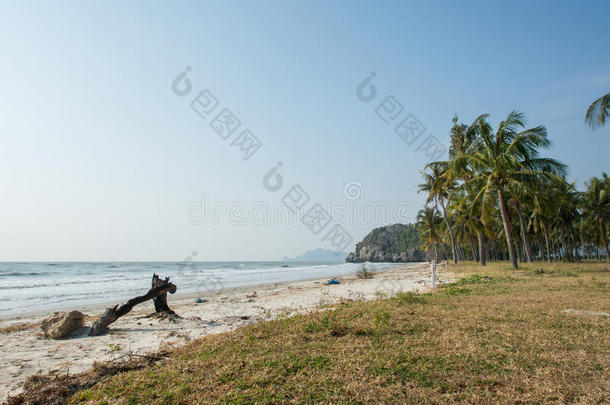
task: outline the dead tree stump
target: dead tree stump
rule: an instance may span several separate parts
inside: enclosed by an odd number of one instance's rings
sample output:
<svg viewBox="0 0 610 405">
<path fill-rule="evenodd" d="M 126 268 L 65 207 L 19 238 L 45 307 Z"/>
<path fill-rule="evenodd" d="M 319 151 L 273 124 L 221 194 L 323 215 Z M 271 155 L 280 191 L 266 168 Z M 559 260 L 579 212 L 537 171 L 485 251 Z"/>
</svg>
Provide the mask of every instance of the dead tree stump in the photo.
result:
<svg viewBox="0 0 610 405">
<path fill-rule="evenodd" d="M 129 300 L 125 303 L 121 305 L 116 305 L 113 307 L 107 308 L 100 318 L 93 323 L 89 336 L 98 336 L 106 332 L 110 324 L 116 321 L 119 317 L 123 316 L 132 310 L 137 305 L 151 299 L 154 299 L 162 295 L 167 296 L 167 292 L 174 294 L 178 288 L 174 284 L 169 282 L 169 277 L 161 281 L 157 276 L 158 281 L 156 285 L 151 288 L 145 295 L 135 297 Z M 165 305 L 167 306 L 166 297 L 165 299 Z"/>
<path fill-rule="evenodd" d="M 181 318 L 167 305 L 167 292 L 166 292 L 154 298 L 153 299 L 156 314 L 161 314 L 168 315 L 174 317 Z M 154 288 L 165 284 L 169 284 L 169 277 L 162 279 L 157 275 L 153 273 L 151 288 L 155 289 Z"/>
</svg>

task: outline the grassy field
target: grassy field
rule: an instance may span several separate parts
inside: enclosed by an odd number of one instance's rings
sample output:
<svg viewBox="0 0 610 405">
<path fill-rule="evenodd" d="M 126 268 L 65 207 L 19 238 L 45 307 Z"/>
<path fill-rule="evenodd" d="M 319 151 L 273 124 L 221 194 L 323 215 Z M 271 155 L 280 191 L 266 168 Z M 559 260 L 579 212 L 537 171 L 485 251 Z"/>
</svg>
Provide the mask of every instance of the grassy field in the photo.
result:
<svg viewBox="0 0 610 405">
<path fill-rule="evenodd" d="M 397 296 L 372 302 L 346 302 L 311 315 L 290 317 L 248 326 L 231 333 L 206 337 L 172 353 L 169 359 L 155 365 L 109 377 L 90 389 L 79 391 L 70 398 L 74 403 L 226 403 L 237 404 L 260 403 L 440 403 L 455 402 L 484 403 L 497 402 L 526 403 L 551 402 L 608 403 L 610 399 L 610 318 L 602 315 L 574 314 L 563 312 L 570 309 L 610 313 L 610 265 L 605 263 L 525 265 L 513 271 L 507 263 L 491 263 L 484 268 L 468 263 L 450 267 L 462 279 L 428 294 L 401 293 Z"/>
</svg>

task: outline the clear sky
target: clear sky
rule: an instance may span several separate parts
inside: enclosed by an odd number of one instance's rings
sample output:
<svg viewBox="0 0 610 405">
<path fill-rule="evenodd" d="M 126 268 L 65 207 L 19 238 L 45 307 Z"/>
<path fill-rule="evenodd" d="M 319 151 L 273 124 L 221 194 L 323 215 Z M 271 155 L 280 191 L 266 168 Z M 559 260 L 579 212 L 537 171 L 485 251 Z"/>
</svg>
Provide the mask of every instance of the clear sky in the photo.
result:
<svg viewBox="0 0 610 405">
<path fill-rule="evenodd" d="M 571 179 L 579 184 L 609 169 L 610 126 L 593 131 L 583 124 L 587 105 L 610 90 L 610 1 L 439 2 L 347 1 L 89 2 L 1 1 L 0 12 L 0 261 L 63 260 L 181 260 L 196 250 L 198 260 L 274 260 L 318 247 L 333 248 L 323 237 L 333 224 L 340 224 L 354 238 L 347 251 L 375 226 L 412 219 L 425 199 L 416 193 L 421 169 L 429 159 L 416 142 L 410 146 L 394 133 L 395 124 L 411 113 L 427 128 L 420 140 L 432 135 L 446 145 L 453 115 L 468 123 L 481 113 L 489 113 L 494 125 L 514 108 L 526 113 L 530 126 L 545 125 L 554 146 L 546 153 L 569 165 Z M 297 220 L 260 221 L 260 211 L 273 215 L 281 209 L 282 196 L 297 183 L 310 197 L 307 208 L 317 201 L 363 210 L 364 204 L 379 204 L 391 215 L 355 221 L 333 212 L 331 225 L 316 235 Z M 210 126 L 211 120 L 226 107 L 241 121 L 241 126 L 225 141 Z M 404 107 L 397 120 L 386 124 L 374 110 L 390 94 Z M 234 141 L 248 128 L 263 144 L 247 161 Z M 220 104 L 203 119 L 189 105 L 206 88 Z M 284 187 L 276 193 L 263 186 L 262 178 L 280 160 Z M 356 88 L 373 71 L 377 97 L 367 104 L 357 97 Z M 172 80 L 188 66 L 192 91 L 182 98 L 172 91 Z M 211 219 L 211 205 L 223 208 Z"/>
</svg>

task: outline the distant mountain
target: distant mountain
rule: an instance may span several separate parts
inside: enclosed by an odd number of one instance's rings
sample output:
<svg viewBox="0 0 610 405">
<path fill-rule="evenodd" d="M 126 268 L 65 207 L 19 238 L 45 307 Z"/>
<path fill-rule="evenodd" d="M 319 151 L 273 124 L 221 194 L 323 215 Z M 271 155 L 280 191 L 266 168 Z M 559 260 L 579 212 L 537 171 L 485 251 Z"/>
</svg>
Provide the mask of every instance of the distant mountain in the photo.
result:
<svg viewBox="0 0 610 405">
<path fill-rule="evenodd" d="M 419 232 L 414 224 L 396 224 L 374 229 L 361 242 L 356 245 L 355 251 L 349 254 L 346 259 L 346 262 L 418 262 L 425 260 L 425 252 L 419 249 Z"/>
<path fill-rule="evenodd" d="M 282 261 L 288 261 L 295 262 L 293 261 L 308 262 L 344 262 L 344 261 L 348 254 L 347 252 L 337 252 L 326 249 L 320 248 L 308 251 L 301 255 L 294 258 L 284 257 Z"/>
</svg>

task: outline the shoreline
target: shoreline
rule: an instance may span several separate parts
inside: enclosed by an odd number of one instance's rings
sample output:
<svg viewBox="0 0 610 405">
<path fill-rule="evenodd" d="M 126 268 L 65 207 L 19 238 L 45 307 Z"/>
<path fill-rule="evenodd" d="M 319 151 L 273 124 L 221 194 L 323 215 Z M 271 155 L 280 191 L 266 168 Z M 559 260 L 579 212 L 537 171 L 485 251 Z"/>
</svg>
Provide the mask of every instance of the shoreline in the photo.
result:
<svg viewBox="0 0 610 405">
<path fill-rule="evenodd" d="M 42 318 L 51 313 L 76 310 L 87 311 L 99 311 L 100 315 L 107 307 L 119 304 L 131 298 L 135 295 L 115 299 L 109 298 L 99 302 L 80 305 L 74 304 L 70 304 L 55 306 L 49 309 L 39 309 L 17 314 L 14 313 L 4 314 L 0 311 L 0 327 L 7 326 L 2 324 L 6 322 L 11 322 L 18 323 L 27 319 L 40 317 Z M 168 300 L 173 301 L 178 301 L 188 299 L 193 299 L 199 297 L 212 297 L 219 294 L 250 289 L 255 287 L 272 286 L 281 286 L 288 283 L 317 280 L 324 278 L 316 277 L 308 277 L 303 279 L 272 282 L 268 282 L 264 281 L 240 286 L 197 292 L 180 292 L 180 284 L 178 287 L 178 291 L 176 295 L 168 294 Z M 401 267 L 408 267 L 427 263 L 425 262 L 407 262 L 403 263 L 388 263 L 396 265 L 393 267 L 380 269 L 371 271 L 374 273 L 379 273 Z M 327 278 L 351 276 L 356 275 L 357 269 L 352 273 L 337 275 L 329 275 Z M 139 293 L 143 294 L 147 291 L 143 285 L 143 289 Z"/>
<path fill-rule="evenodd" d="M 34 309 L 19 313 L 11 312 L 4 312 L 0 310 L 0 322 L 13 321 L 17 321 L 38 316 L 44 316 L 50 313 L 56 312 L 76 310 L 83 310 L 92 311 L 100 309 L 102 311 L 109 306 L 122 303 L 122 302 L 139 294 L 143 294 L 147 291 L 146 284 L 142 284 L 142 288 L 120 297 L 110 297 L 99 300 L 92 303 L 85 303 L 79 306 L 78 301 L 70 300 L 60 304 L 54 303 L 43 309 Z M 285 283 L 314 280 L 321 277 L 317 275 L 312 275 L 309 277 L 293 279 L 288 279 L 284 281 L 263 280 L 236 286 L 230 286 L 225 288 L 205 290 L 199 292 L 193 291 L 187 286 L 188 292 L 183 292 L 180 290 L 185 289 L 184 279 L 179 282 L 177 295 L 172 296 L 174 300 L 210 296 L 226 291 L 231 291 L 267 285 L 281 285 Z M 374 270 L 373 272 L 385 271 L 393 268 L 423 263 L 419 262 L 397 263 L 382 263 L 394 265 L 391 267 Z M 323 277 L 337 277 L 356 274 L 359 269 L 354 269 L 353 272 L 341 274 L 328 274 Z M 332 263 L 319 262 L 323 265 L 336 265 L 345 263 Z M 67 263 L 80 263 L 78 262 L 64 262 Z M 163 276 L 168 274 L 160 272 Z M 145 263 L 143 262 L 132 262 L 135 263 Z M 193 281 L 197 282 L 196 277 Z"/>
<path fill-rule="evenodd" d="M 0 329 L 13 325 L 28 324 L 28 328 L 0 333 L 0 349 L 3 355 L 0 361 L 5 377 L 0 384 L 0 397 L 4 399 L 8 395 L 20 393 L 20 385 L 29 376 L 41 373 L 76 373 L 88 370 L 95 361 L 108 361 L 129 353 L 153 353 L 164 347 L 176 347 L 206 335 L 227 332 L 244 325 L 274 318 L 279 315 L 306 313 L 343 300 L 369 300 L 392 295 L 400 291 L 427 291 L 430 278 L 428 264 L 413 263 L 375 272 L 373 279 L 360 279 L 354 274 L 334 277 L 342 283 L 334 286 L 325 284 L 328 278 L 323 278 L 256 285 L 212 292 L 204 297 L 208 302 L 197 304 L 193 299 L 199 295 L 190 293 L 177 297 L 168 296 L 168 304 L 183 318 L 177 323 L 145 317 L 155 311 L 150 301 L 140 305 L 111 325 L 111 331 L 106 335 L 95 337 L 80 336 L 64 340 L 43 339 L 39 335 L 39 323 L 49 312 L 10 318 L 0 319 Z M 86 316 L 85 325 L 91 324 L 103 311 L 105 306 L 96 305 L 92 308 L 80 307 Z M 440 271 L 438 279 L 448 281 L 453 276 L 446 271 Z"/>
</svg>

